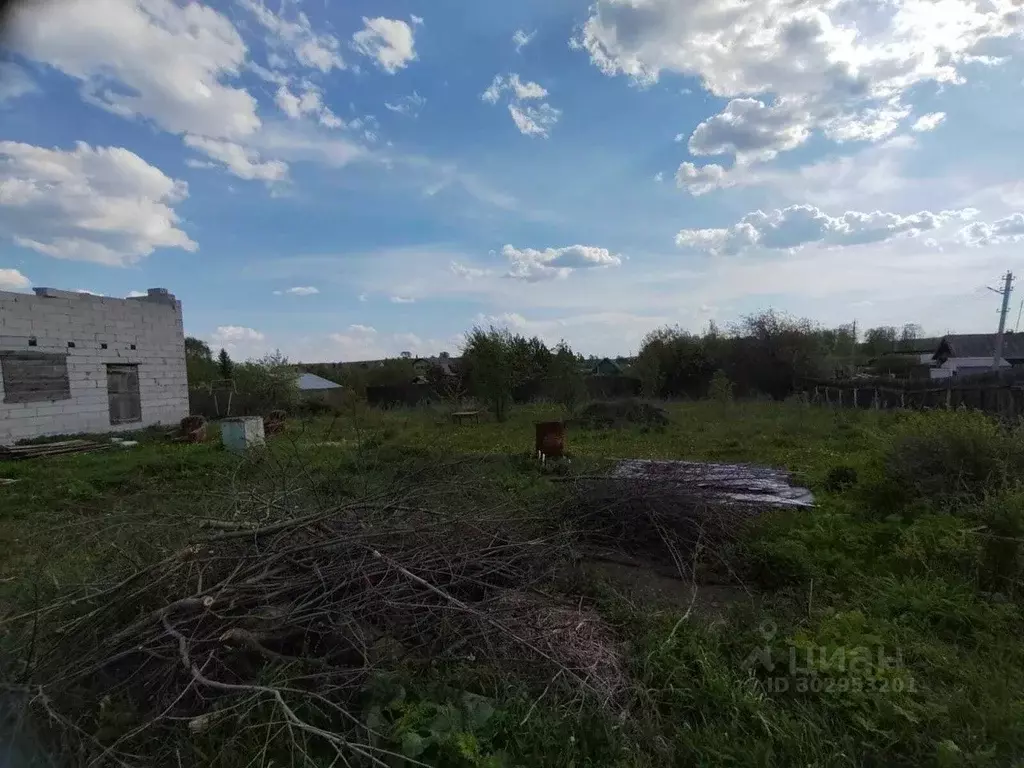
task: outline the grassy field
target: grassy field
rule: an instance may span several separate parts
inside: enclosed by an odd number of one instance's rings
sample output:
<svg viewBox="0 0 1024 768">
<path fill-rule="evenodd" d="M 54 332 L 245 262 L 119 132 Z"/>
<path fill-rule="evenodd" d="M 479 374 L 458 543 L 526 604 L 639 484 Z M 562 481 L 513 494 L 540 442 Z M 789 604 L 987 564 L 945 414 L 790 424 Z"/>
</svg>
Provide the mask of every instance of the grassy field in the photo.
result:
<svg viewBox="0 0 1024 768">
<path fill-rule="evenodd" d="M 975 414 L 852 412 L 778 403 L 670 404 L 667 429 L 569 430 L 570 465 L 543 470 L 531 459 L 534 421 L 560 417 L 557 407 L 523 407 L 507 423 L 452 426 L 441 411 L 365 411 L 292 423 L 258 460 L 238 460 L 215 445 L 175 445 L 152 439 L 130 449 L 0 465 L 0 477 L 17 480 L 0 488 L 0 618 L 117 581 L 182 547 L 213 521 L 272 523 L 292 497 L 296 508 L 365 496 L 396 481 L 396 469 L 475 456 L 479 459 L 446 475 L 452 503 L 476 509 L 502 503 L 540 512 L 558 505 L 572 488 L 552 475 L 585 473 L 605 459 L 635 457 L 757 463 L 787 468 L 817 495 L 816 509 L 767 515 L 745 529 L 724 555 L 748 598 L 730 602 L 714 620 L 687 612 L 687 599 L 645 599 L 590 571 L 576 588 L 612 628 L 627 662 L 629 694 L 614 713 L 587 701 L 566 685 L 538 686 L 498 672 L 492 677 L 456 666 L 389 670 L 365 690 L 362 714 L 393 750 L 430 764 L 459 766 L 866 765 L 1004 766 L 1024 761 L 1024 620 L 1020 543 L 1024 530 L 1024 440 Z M 181 764 L 274 765 L 267 734 L 235 754 L 197 738 Z M 31 675 L 9 655 L 2 675 L 14 689 L 30 689 Z M 333 765 L 329 758 L 290 755 L 291 765 Z M 15 646 L 11 622 L 0 625 Z"/>
</svg>

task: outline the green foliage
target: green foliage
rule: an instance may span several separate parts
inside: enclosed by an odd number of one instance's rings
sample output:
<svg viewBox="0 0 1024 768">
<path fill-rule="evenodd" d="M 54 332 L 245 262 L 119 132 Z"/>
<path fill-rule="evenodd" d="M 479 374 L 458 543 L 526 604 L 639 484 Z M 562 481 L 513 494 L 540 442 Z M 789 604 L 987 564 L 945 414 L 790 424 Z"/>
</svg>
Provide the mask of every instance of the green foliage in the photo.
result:
<svg viewBox="0 0 1024 768">
<path fill-rule="evenodd" d="M 585 398 L 587 393 L 585 382 L 580 370 L 578 358 L 563 340 L 556 347 L 548 365 L 548 378 L 551 384 L 555 401 L 562 405 L 566 412 L 571 414 Z"/>
<path fill-rule="evenodd" d="M 540 339 L 536 337 L 529 339 L 517 334 L 512 334 L 508 329 L 491 326 L 487 329 L 475 327 L 467 336 L 462 355 L 462 362 L 468 373 L 470 393 L 487 404 L 499 422 L 507 420 L 515 389 L 530 380 L 541 379 L 547 375 L 552 359 L 551 353 Z"/>
<path fill-rule="evenodd" d="M 300 405 L 300 395 L 297 384 L 297 373 L 286 357 L 278 350 L 261 358 L 234 366 L 233 377 L 236 388 L 250 399 L 256 412 L 265 414 L 273 410 L 284 410 L 291 413 Z"/>
<path fill-rule="evenodd" d="M 228 380 L 233 378 L 234 368 L 234 364 L 225 348 L 221 348 L 218 359 L 218 372 L 221 379 Z"/>
<path fill-rule="evenodd" d="M 194 337 L 185 337 L 185 352 L 187 376 L 190 387 L 211 382 L 218 377 L 218 368 L 217 363 L 213 358 L 212 351 L 207 343 Z"/>
<path fill-rule="evenodd" d="M 724 403 L 733 401 L 733 386 L 724 370 L 718 368 L 713 375 L 708 388 L 708 397 L 713 400 Z"/>
<path fill-rule="evenodd" d="M 909 511 L 914 503 L 950 508 L 960 502 L 980 499 L 990 493 L 1016 487 L 1024 477 L 1024 441 L 1018 429 L 1008 430 L 984 414 L 977 412 L 939 412 L 907 414 L 891 436 L 888 447 L 875 463 L 876 480 L 869 489 L 875 506 L 882 512 Z"/>
</svg>

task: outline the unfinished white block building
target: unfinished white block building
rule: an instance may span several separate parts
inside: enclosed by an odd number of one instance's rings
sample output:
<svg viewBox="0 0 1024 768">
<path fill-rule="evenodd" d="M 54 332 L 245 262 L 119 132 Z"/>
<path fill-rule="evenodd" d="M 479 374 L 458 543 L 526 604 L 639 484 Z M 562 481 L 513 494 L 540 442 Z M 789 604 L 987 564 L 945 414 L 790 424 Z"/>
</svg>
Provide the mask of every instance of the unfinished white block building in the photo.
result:
<svg viewBox="0 0 1024 768">
<path fill-rule="evenodd" d="M 0 292 L 0 444 L 10 444 L 25 438 L 63 434 L 127 431 L 161 423 L 176 424 L 189 412 L 181 304 L 165 289 L 150 289 L 145 297 L 118 299 L 38 287 L 34 295 Z"/>
</svg>

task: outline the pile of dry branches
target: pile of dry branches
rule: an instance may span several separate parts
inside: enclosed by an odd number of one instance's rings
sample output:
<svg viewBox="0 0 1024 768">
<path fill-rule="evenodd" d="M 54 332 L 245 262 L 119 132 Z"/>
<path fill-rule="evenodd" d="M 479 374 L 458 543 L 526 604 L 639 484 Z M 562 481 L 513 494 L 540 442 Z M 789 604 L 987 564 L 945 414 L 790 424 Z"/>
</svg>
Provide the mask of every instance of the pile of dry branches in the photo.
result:
<svg viewBox="0 0 1024 768">
<path fill-rule="evenodd" d="M 531 678 L 542 687 L 554 680 L 606 704 L 624 690 L 625 675 L 609 629 L 591 609 L 549 596 L 542 586 L 566 562 L 570 548 L 567 535 L 504 505 L 483 510 L 451 505 L 451 489 L 435 498 L 423 484 L 252 527 L 238 522 L 215 522 L 197 534 L 190 546 L 118 582 L 1 621 L 3 630 L 20 632 L 18 687 L 32 712 L 69 762 L 85 765 L 141 765 L 213 762 L 202 744 L 216 742 L 218 751 L 248 729 L 262 728 L 267 744 L 286 739 L 290 750 L 328 752 L 342 764 L 383 764 L 388 754 L 362 719 L 357 698 L 377 671 L 446 661 L 484 665 Z"/>
</svg>

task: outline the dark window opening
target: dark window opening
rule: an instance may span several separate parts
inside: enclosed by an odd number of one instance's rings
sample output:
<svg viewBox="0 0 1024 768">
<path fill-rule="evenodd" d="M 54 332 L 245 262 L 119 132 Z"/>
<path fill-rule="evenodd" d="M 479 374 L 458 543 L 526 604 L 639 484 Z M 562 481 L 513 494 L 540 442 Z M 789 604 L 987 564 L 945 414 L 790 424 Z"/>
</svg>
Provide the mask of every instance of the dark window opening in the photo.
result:
<svg viewBox="0 0 1024 768">
<path fill-rule="evenodd" d="M 70 399 L 70 389 L 65 355 L 27 352 L 0 352 L 0 373 L 3 381 L 4 403 L 44 402 L 57 401 Z"/>
<path fill-rule="evenodd" d="M 138 365 L 123 365 L 107 364 L 107 381 L 110 421 L 112 425 L 142 421 L 141 403 L 139 387 Z"/>
<path fill-rule="evenodd" d="M 108 344 L 106 343 L 101 343 L 100 347 L 101 347 L 102 350 L 106 350 L 108 348 Z"/>
<path fill-rule="evenodd" d="M 71 341 L 67 342 L 67 347 L 70 348 L 75 348 L 76 346 L 75 342 Z"/>
<path fill-rule="evenodd" d="M 28 340 L 28 346 L 31 347 L 36 347 L 37 345 L 37 339 L 33 337 Z"/>
<path fill-rule="evenodd" d="M 131 350 L 136 350 L 136 346 L 135 344 L 131 344 L 130 347 Z"/>
</svg>

